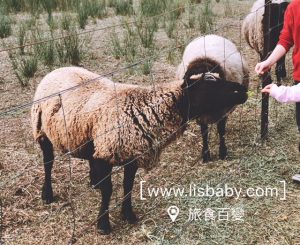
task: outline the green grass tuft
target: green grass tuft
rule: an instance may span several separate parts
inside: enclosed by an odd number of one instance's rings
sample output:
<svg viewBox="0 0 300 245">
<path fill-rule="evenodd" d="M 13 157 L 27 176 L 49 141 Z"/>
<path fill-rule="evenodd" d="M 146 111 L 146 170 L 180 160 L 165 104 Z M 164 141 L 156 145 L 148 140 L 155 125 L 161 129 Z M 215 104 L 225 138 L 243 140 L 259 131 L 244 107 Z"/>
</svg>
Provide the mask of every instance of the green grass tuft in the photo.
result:
<svg viewBox="0 0 300 245">
<path fill-rule="evenodd" d="M 213 29 L 214 23 L 214 18 L 215 16 L 212 10 L 211 1 L 212 0 L 205 0 L 204 5 L 201 9 L 201 10 L 198 17 L 199 27 L 200 30 L 202 34 L 205 34 Z"/>
<path fill-rule="evenodd" d="M 23 76 L 26 78 L 32 78 L 35 74 L 38 68 L 38 60 L 36 56 L 30 56 L 30 57 L 22 59 L 20 64 L 20 68 Z"/>
<path fill-rule="evenodd" d="M 20 54 L 23 55 L 25 54 L 25 49 L 24 45 L 26 41 L 26 26 L 25 24 L 21 24 L 19 27 L 18 32 L 18 44 L 20 47 Z"/>
<path fill-rule="evenodd" d="M 0 14 L 0 38 L 5 38 L 11 35 L 12 30 L 11 25 L 11 20 L 8 16 L 4 15 L 3 16 L 0 12 L 1 16 Z"/>
<path fill-rule="evenodd" d="M 114 4 L 115 9 L 116 13 L 116 15 L 123 15 L 121 16 L 132 15 L 133 13 L 133 1 L 131 0 L 116 0 Z"/>
</svg>

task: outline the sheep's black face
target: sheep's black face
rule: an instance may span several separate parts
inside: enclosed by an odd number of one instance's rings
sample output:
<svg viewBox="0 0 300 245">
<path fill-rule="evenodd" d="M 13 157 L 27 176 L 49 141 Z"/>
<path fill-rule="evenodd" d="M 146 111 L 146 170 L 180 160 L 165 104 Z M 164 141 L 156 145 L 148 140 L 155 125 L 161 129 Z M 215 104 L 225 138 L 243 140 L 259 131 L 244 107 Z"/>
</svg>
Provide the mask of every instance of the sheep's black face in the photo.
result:
<svg viewBox="0 0 300 245">
<path fill-rule="evenodd" d="M 190 108 L 189 111 L 189 118 L 208 114 L 217 113 L 225 109 L 229 109 L 239 104 L 244 103 L 247 99 L 247 90 L 244 86 L 237 83 L 216 78 L 217 79 L 200 79 L 196 81 L 190 80 L 186 89 L 187 102 Z"/>
</svg>

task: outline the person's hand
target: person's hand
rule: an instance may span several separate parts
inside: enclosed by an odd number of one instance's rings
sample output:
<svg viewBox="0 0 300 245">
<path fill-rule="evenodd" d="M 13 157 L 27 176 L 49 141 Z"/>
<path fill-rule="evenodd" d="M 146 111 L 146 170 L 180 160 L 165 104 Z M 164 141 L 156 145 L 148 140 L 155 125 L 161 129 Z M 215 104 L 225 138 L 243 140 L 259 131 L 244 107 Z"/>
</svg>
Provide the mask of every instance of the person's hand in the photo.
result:
<svg viewBox="0 0 300 245">
<path fill-rule="evenodd" d="M 268 59 L 264 61 L 257 64 L 255 68 L 255 72 L 259 75 L 262 75 L 263 74 L 270 69 L 272 65 L 271 63 Z"/>
<path fill-rule="evenodd" d="M 276 84 L 270 84 L 266 86 L 262 89 L 261 93 L 262 91 L 262 93 L 266 93 L 270 94 L 271 90 L 271 88 Z"/>
</svg>

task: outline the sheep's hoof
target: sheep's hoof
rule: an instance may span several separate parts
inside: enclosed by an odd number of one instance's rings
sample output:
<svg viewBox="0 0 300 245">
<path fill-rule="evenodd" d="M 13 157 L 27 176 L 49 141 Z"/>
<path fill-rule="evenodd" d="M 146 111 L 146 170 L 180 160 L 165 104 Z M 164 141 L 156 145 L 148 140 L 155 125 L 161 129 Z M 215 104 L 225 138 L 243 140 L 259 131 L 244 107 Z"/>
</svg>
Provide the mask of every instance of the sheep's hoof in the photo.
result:
<svg viewBox="0 0 300 245">
<path fill-rule="evenodd" d="M 225 160 L 227 156 L 228 152 L 227 154 L 227 148 L 225 147 L 223 147 L 219 149 L 219 157 L 221 160 Z"/>
<path fill-rule="evenodd" d="M 50 187 L 46 187 L 48 186 L 43 185 L 42 190 L 42 199 L 44 203 L 49 204 L 53 202 L 54 201 L 53 192 L 52 188 Z"/>
<path fill-rule="evenodd" d="M 202 154 L 203 162 L 206 163 L 212 160 L 210 154 L 210 152 L 208 151 L 204 151 Z"/>
<path fill-rule="evenodd" d="M 123 220 L 128 222 L 130 224 L 136 224 L 138 222 L 138 218 L 137 217 L 133 211 L 129 212 L 122 212 L 122 218 Z"/>
<path fill-rule="evenodd" d="M 108 235 L 110 234 L 112 230 L 110 225 L 109 222 L 98 221 L 97 227 L 100 234 L 104 235 Z"/>
</svg>

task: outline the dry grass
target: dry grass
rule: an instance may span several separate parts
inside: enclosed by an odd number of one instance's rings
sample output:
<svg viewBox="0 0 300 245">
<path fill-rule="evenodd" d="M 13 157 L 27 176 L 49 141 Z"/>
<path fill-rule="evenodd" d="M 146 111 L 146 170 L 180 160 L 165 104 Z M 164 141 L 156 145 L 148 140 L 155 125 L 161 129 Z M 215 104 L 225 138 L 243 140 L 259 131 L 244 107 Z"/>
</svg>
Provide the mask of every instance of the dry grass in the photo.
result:
<svg viewBox="0 0 300 245">
<path fill-rule="evenodd" d="M 43 167 L 40 151 L 31 136 L 30 117 L 30 108 L 16 111 L 0 118 L 0 196 L 3 201 L 3 222 L 4 226 L 3 237 L 6 244 L 66 244 L 72 235 L 72 217 L 69 194 L 72 198 L 75 210 L 76 226 L 75 234 L 76 244 L 265 244 L 297 244 L 299 240 L 300 209 L 299 186 L 291 182 L 291 176 L 299 171 L 298 134 L 295 126 L 293 105 L 279 105 L 271 99 L 270 138 L 264 144 L 258 140 L 259 131 L 260 95 L 257 91 L 258 78 L 251 72 L 251 95 L 246 104 L 236 109 L 229 119 L 226 138 L 229 151 L 229 159 L 225 161 L 217 160 L 218 140 L 215 128 L 210 134 L 210 145 L 214 161 L 209 164 L 203 164 L 199 159 L 201 148 L 201 139 L 198 127 L 195 123 L 191 123 L 187 132 L 178 141 L 167 148 L 161 157 L 160 166 L 148 173 L 139 169 L 134 189 L 134 207 L 140 219 L 138 225 L 129 225 L 120 220 L 120 209 L 119 204 L 122 197 L 122 170 L 113 175 L 114 190 L 111 203 L 111 220 L 113 228 L 112 234 L 108 236 L 99 235 L 93 224 L 97 217 L 100 197 L 98 192 L 88 187 L 88 164 L 84 161 L 72 159 L 72 177 L 71 192 L 68 188 L 70 183 L 67 157 L 57 160 L 54 166 L 53 177 L 54 191 L 57 196 L 57 201 L 50 205 L 44 205 L 40 199 L 43 176 Z M 208 184 L 213 187 L 226 183 L 238 187 L 277 186 L 279 180 L 287 180 L 288 193 L 286 202 L 271 198 L 255 198 L 243 197 L 237 200 L 228 198 L 161 198 L 140 200 L 139 195 L 139 180 L 146 180 L 147 186 L 187 186 L 192 182 L 203 185 Z M 162 28 L 155 34 L 155 45 L 160 48 L 159 58 L 155 61 L 150 75 L 142 75 L 138 72 L 116 74 L 113 80 L 141 84 L 158 83 L 172 80 L 177 66 L 169 64 L 167 49 L 178 42 L 200 34 L 196 30 L 184 31 L 178 24 L 178 40 L 170 40 Z M 0 81 L 1 111 L 11 106 L 31 101 L 36 85 L 47 70 L 40 71 L 26 88 L 21 87 L 14 76 L 6 53 L 0 53 Z M 239 30 L 241 21 L 236 16 L 245 14 L 252 2 L 246 1 L 239 1 L 233 11 L 237 14 L 217 17 L 216 27 L 226 26 L 215 32 L 234 41 L 248 60 L 251 71 L 258 60 L 257 55 L 241 40 Z M 93 58 L 84 60 L 83 66 L 100 74 L 124 66 L 124 61 L 114 59 L 107 43 L 110 33 L 106 31 L 94 33 L 91 42 L 91 53 Z M 237 205 L 243 205 L 245 212 L 244 222 L 219 222 L 211 223 L 202 221 L 190 223 L 187 222 L 189 208 L 197 208 L 204 209 L 208 207 L 218 208 L 231 207 Z M 181 208 L 181 213 L 175 223 L 171 223 L 165 209 L 171 205 L 176 205 Z M 96 26 L 105 26 L 119 21 L 118 17 L 111 16 L 106 19 L 96 21 Z M 181 54 L 179 49 L 175 54 L 175 64 L 178 64 Z M 217 12 L 225 6 L 220 3 L 215 6 Z M 91 24 L 85 28 L 96 27 Z M 291 64 L 288 72 L 291 74 Z"/>
</svg>

